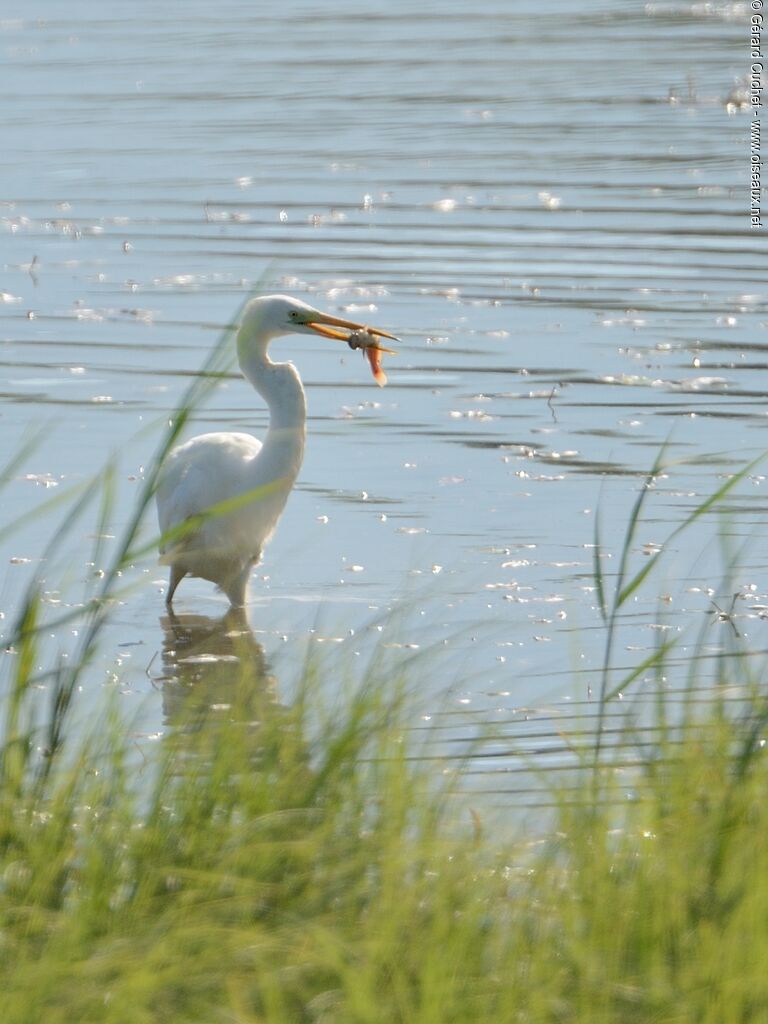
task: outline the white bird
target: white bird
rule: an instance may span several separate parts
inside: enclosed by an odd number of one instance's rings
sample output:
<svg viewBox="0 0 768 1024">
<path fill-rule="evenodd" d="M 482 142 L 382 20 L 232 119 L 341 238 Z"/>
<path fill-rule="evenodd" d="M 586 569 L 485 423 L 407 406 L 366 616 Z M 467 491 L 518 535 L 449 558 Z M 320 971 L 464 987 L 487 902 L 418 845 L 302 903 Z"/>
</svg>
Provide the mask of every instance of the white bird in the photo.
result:
<svg viewBox="0 0 768 1024">
<path fill-rule="evenodd" d="M 250 573 L 275 529 L 303 460 L 306 428 L 306 399 L 300 376 L 291 362 L 273 362 L 267 353 L 270 342 L 277 336 L 294 333 L 312 333 L 350 342 L 351 346 L 365 349 L 379 384 L 385 380 L 378 366 L 380 347 L 375 336 L 398 340 L 388 332 L 323 313 L 294 298 L 273 294 L 248 301 L 237 335 L 238 361 L 243 374 L 269 406 L 269 427 L 263 443 L 246 433 L 217 432 L 200 435 L 171 450 L 160 471 L 156 494 L 159 523 L 163 536 L 188 521 L 190 530 L 160 542 L 161 563 L 171 566 L 166 602 L 170 609 L 177 586 L 186 575 L 204 578 L 217 584 L 235 607 L 243 606 Z"/>
</svg>

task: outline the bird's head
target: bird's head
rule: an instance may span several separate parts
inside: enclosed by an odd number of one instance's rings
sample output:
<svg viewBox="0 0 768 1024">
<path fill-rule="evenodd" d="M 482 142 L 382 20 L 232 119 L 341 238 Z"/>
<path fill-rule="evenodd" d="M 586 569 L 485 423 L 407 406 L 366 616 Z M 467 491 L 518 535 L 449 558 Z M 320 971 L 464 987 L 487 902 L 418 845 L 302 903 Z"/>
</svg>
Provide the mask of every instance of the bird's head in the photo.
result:
<svg viewBox="0 0 768 1024">
<path fill-rule="evenodd" d="M 238 345 L 246 347 L 264 345 L 274 338 L 285 334 L 310 333 L 346 342 L 352 334 L 362 331 L 374 336 L 397 340 L 395 336 L 381 329 L 370 327 L 320 311 L 300 300 L 285 295 L 268 295 L 251 299 L 246 305 L 238 335 Z"/>
</svg>

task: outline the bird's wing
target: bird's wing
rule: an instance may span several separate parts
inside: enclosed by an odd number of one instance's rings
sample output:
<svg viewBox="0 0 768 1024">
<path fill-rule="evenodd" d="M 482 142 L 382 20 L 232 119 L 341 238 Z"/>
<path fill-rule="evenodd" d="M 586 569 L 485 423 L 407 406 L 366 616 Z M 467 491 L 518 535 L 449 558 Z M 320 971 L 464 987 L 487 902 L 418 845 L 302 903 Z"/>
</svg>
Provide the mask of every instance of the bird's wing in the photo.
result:
<svg viewBox="0 0 768 1024">
<path fill-rule="evenodd" d="M 242 492 L 244 470 L 247 463 L 258 455 L 262 444 L 250 435 L 231 433 L 213 433 L 200 436 L 173 450 L 170 454 L 159 479 L 157 493 L 159 524 L 163 534 L 192 518 L 205 514 L 211 507 Z M 161 564 L 170 564 L 181 551 L 190 552 L 200 546 L 212 551 L 227 541 L 223 517 L 213 516 L 200 524 L 199 528 L 184 536 L 161 544 Z"/>
</svg>

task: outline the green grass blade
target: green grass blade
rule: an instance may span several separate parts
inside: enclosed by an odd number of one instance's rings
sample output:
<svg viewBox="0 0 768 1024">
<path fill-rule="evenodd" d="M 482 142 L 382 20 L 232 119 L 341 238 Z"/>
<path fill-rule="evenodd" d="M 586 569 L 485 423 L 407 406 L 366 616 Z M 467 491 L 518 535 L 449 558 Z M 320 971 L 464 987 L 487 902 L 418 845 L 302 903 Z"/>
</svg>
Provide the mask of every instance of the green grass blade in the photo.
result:
<svg viewBox="0 0 768 1024">
<path fill-rule="evenodd" d="M 635 535 L 641 519 L 643 509 L 649 492 L 657 477 L 665 470 L 665 458 L 669 443 L 668 441 L 663 444 L 656 457 L 653 466 L 646 476 L 629 516 L 627 528 L 621 550 L 619 566 L 617 574 L 613 607 L 614 615 L 622 605 L 621 596 L 624 590 L 624 584 Z"/>
<path fill-rule="evenodd" d="M 0 471 L 0 489 L 6 485 L 13 478 L 30 455 L 42 443 L 47 431 L 47 427 L 40 427 L 22 441 L 17 451 Z"/>
<path fill-rule="evenodd" d="M 611 701 L 626 691 L 633 682 L 651 669 L 663 664 L 665 659 L 679 643 L 679 639 L 675 637 L 664 641 L 647 657 L 630 671 L 624 678 L 621 683 L 608 692 L 605 697 L 606 703 Z"/>
<path fill-rule="evenodd" d="M 54 494 L 25 512 L 15 520 L 0 527 L 0 542 L 4 541 L 20 529 L 39 519 L 45 518 L 62 506 L 66 506 L 70 501 L 76 498 L 83 492 L 92 488 L 94 481 L 90 480 L 84 483 L 79 482 Z"/>
<path fill-rule="evenodd" d="M 619 593 L 617 597 L 617 605 L 620 609 L 642 584 L 654 569 L 659 558 L 665 549 L 665 547 L 663 547 L 652 555 L 648 556 L 645 564 L 642 569 L 638 571 Z"/>
<path fill-rule="evenodd" d="M 154 537 L 140 546 L 125 553 L 124 564 L 129 564 L 161 545 L 168 546 L 194 534 L 208 520 L 223 517 L 251 504 L 265 499 L 284 486 L 284 479 L 280 478 L 265 484 L 251 489 L 239 495 L 216 502 L 203 512 L 189 517 L 183 522 L 173 527 L 164 533 Z"/>
<path fill-rule="evenodd" d="M 593 572 L 598 602 L 598 607 L 604 623 L 608 622 L 608 612 L 606 600 L 605 583 L 602 562 L 602 546 L 600 532 L 600 520 L 599 509 L 595 511 L 594 530 L 593 553 Z"/>
<path fill-rule="evenodd" d="M 675 528 L 668 538 L 666 544 L 686 529 L 694 522 L 709 511 L 717 506 L 734 488 L 754 471 L 768 456 L 765 451 L 737 472 L 730 476 L 719 488 L 688 515 L 684 521 Z"/>
</svg>

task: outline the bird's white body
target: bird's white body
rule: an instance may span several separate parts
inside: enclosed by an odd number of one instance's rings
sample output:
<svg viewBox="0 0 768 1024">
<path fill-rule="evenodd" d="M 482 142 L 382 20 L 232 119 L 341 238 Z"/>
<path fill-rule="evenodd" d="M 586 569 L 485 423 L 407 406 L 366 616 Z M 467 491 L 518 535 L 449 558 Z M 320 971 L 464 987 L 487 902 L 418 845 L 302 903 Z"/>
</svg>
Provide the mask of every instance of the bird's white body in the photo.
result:
<svg viewBox="0 0 768 1024">
<path fill-rule="evenodd" d="M 312 332 L 346 340 L 346 336 L 326 325 L 337 325 L 355 331 L 360 325 L 321 313 L 303 302 L 283 296 L 268 296 L 249 301 L 237 336 L 238 358 L 242 372 L 267 403 L 271 419 L 264 443 L 245 433 L 215 432 L 201 435 L 171 450 L 162 468 L 156 494 L 160 529 L 164 535 L 191 520 L 189 532 L 161 541 L 161 563 L 172 567 L 166 603 L 170 606 L 177 585 L 185 575 L 200 577 L 218 584 L 234 606 L 243 605 L 250 572 L 275 529 L 303 461 L 306 426 L 306 398 L 299 375 L 293 364 L 272 362 L 267 351 L 270 341 L 281 334 Z"/>
<path fill-rule="evenodd" d="M 160 527 L 163 533 L 193 517 L 203 515 L 217 500 L 210 495 L 220 495 L 223 503 L 233 499 L 234 510 L 209 515 L 185 538 L 161 547 L 161 563 L 170 565 L 179 573 L 203 578 L 218 584 L 235 605 L 242 604 L 250 570 L 260 559 L 263 547 L 271 537 L 281 515 L 301 465 L 305 432 L 301 429 L 280 463 L 281 452 L 276 452 L 272 467 L 258 458 L 266 446 L 249 434 L 220 432 L 201 435 L 174 449 L 167 459 L 157 492 Z M 242 506 L 236 500 L 243 497 Z"/>
</svg>

